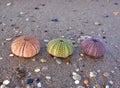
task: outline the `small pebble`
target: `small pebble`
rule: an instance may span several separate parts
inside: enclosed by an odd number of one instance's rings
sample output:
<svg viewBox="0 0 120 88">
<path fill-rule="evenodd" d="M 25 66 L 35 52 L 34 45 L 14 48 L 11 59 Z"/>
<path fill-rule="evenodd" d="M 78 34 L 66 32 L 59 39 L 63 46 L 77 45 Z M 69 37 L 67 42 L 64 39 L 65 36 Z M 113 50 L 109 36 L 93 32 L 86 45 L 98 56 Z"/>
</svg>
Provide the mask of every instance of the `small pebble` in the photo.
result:
<svg viewBox="0 0 120 88">
<path fill-rule="evenodd" d="M 92 72 L 90 72 L 90 78 L 96 77 L 97 73 L 94 71 Z"/>
<path fill-rule="evenodd" d="M 21 15 L 26 14 L 23 12 L 18 13 Z"/>
<path fill-rule="evenodd" d="M 80 61 L 84 59 L 80 57 L 78 60 Z"/>
<path fill-rule="evenodd" d="M 40 72 L 40 69 L 38 68 L 33 71 L 37 72 Z"/>
<path fill-rule="evenodd" d="M 59 37 L 64 38 L 66 37 L 62 35 L 62 36 Z"/>
<path fill-rule="evenodd" d="M 43 66 L 41 70 L 43 71 L 47 71 L 48 69 L 48 67 L 47 66 Z"/>
<path fill-rule="evenodd" d="M 76 72 L 80 71 L 79 70 L 79 68 L 75 69 Z"/>
<path fill-rule="evenodd" d="M 105 88 L 110 88 L 109 85 L 106 85 Z"/>
<path fill-rule="evenodd" d="M 83 83 L 87 86 L 89 86 L 89 82 L 86 78 L 84 81 L 83 79 Z"/>
<path fill-rule="evenodd" d="M 111 73 L 115 73 L 115 71 L 113 70 L 111 70 Z"/>
<path fill-rule="evenodd" d="M 38 88 L 42 87 L 41 82 L 38 82 L 37 85 Z"/>
<path fill-rule="evenodd" d="M 27 79 L 27 84 L 32 84 L 33 83 L 33 79 Z"/>
<path fill-rule="evenodd" d="M 97 70 L 98 73 L 102 72 L 100 71 L 102 70 Z"/>
<path fill-rule="evenodd" d="M 69 65 L 70 63 L 70 61 L 66 61 L 66 65 Z"/>
<path fill-rule="evenodd" d="M 110 79 L 109 84 L 113 85 L 113 80 L 112 82 Z"/>
<path fill-rule="evenodd" d="M 50 40 L 44 39 L 44 42 L 48 43 L 49 41 Z"/>
<path fill-rule="evenodd" d="M 48 80 L 50 80 L 52 78 L 49 76 L 44 77 Z"/>
<path fill-rule="evenodd" d="M 85 55 L 82 53 L 79 55 L 82 57 Z"/>
<path fill-rule="evenodd" d="M 57 64 L 62 64 L 62 60 L 57 58 L 56 60 Z"/>
<path fill-rule="evenodd" d="M 12 38 L 6 38 L 6 41 L 8 41 L 12 40 Z"/>
<path fill-rule="evenodd" d="M 2 58 L 4 57 L 0 57 L 0 60 L 4 59 Z"/>
<path fill-rule="evenodd" d="M 119 13 L 120 12 L 117 11 L 113 12 L 113 15 L 117 16 Z"/>
<path fill-rule="evenodd" d="M 115 1 L 114 5 L 118 5 L 117 1 L 116 3 Z"/>
<path fill-rule="evenodd" d="M 75 80 L 75 84 L 79 84 L 81 82 L 79 80 Z"/>
<path fill-rule="evenodd" d="M 99 84 L 97 84 L 96 83 L 95 88 L 101 88 Z"/>
<path fill-rule="evenodd" d="M 73 72 L 72 74 L 73 76 L 71 77 L 75 80 L 81 80 L 81 76 L 75 72 Z"/>
<path fill-rule="evenodd" d="M 5 88 L 5 85 L 3 83 L 1 86 L 0 84 L 0 88 Z"/>
<path fill-rule="evenodd" d="M 29 18 L 24 19 L 27 21 L 29 21 Z"/>
<path fill-rule="evenodd" d="M 54 19 L 50 20 L 54 22 L 58 22 L 60 21 L 56 18 Z"/>
<path fill-rule="evenodd" d="M 10 2 L 9 1 L 6 5 L 7 6 L 9 6 L 13 3 Z"/>
<path fill-rule="evenodd" d="M 39 62 L 46 63 L 47 61 L 47 60 L 43 58 L 39 60 L 41 61 Z"/>
<path fill-rule="evenodd" d="M 104 72 L 103 75 L 103 76 L 108 78 L 110 75 L 108 72 Z"/>
<path fill-rule="evenodd" d="M 9 54 L 10 57 L 13 57 L 15 55 L 13 54 Z"/>
<path fill-rule="evenodd" d="M 8 80 L 4 80 L 3 83 L 5 85 L 7 85 L 11 82 Z"/>
<path fill-rule="evenodd" d="M 101 25 L 101 23 L 97 22 L 93 23 L 96 25 Z"/>
</svg>

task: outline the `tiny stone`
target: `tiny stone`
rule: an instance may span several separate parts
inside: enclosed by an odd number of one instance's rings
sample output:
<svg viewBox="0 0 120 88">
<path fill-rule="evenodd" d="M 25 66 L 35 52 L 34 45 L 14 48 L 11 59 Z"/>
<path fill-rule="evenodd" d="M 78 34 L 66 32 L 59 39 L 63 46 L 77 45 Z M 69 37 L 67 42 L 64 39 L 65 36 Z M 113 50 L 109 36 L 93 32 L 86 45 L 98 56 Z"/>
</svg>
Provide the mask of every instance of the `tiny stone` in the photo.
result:
<svg viewBox="0 0 120 88">
<path fill-rule="evenodd" d="M 98 73 L 102 72 L 100 71 L 102 70 L 97 70 Z"/>
<path fill-rule="evenodd" d="M 80 57 L 78 60 L 80 61 L 84 59 Z"/>
<path fill-rule="evenodd" d="M 96 83 L 95 88 L 101 88 L 99 84 L 97 84 Z"/>
<path fill-rule="evenodd" d="M 49 76 L 44 77 L 49 80 L 52 78 Z"/>
<path fill-rule="evenodd" d="M 88 80 L 84 80 L 83 83 L 87 86 L 89 86 L 89 81 Z"/>
<path fill-rule="evenodd" d="M 62 60 L 57 58 L 56 60 L 57 64 L 62 64 Z"/>
<path fill-rule="evenodd" d="M 39 62 L 46 63 L 47 61 L 47 60 L 43 58 L 39 60 L 41 61 Z"/>
<path fill-rule="evenodd" d="M 85 55 L 82 53 L 79 55 L 83 57 Z"/>
<path fill-rule="evenodd" d="M 113 81 L 110 80 L 109 82 L 112 86 L 113 85 Z"/>
<path fill-rule="evenodd" d="M 7 6 L 9 6 L 13 3 L 10 2 L 9 1 L 6 5 Z"/>
<path fill-rule="evenodd" d="M 60 21 L 56 18 L 54 19 L 50 20 L 54 22 L 58 22 Z"/>
<path fill-rule="evenodd" d="M 10 58 L 11 57 L 15 56 L 13 54 L 9 54 Z"/>
<path fill-rule="evenodd" d="M 40 69 L 36 68 L 38 69 L 33 70 L 36 72 L 40 72 Z"/>
<path fill-rule="evenodd" d="M 11 82 L 8 80 L 4 80 L 3 83 L 5 85 L 7 85 Z"/>
<path fill-rule="evenodd" d="M 79 84 L 81 82 L 79 80 L 75 80 L 75 84 Z"/>
<path fill-rule="evenodd" d="M 106 85 L 105 88 L 110 88 L 109 85 Z"/>
<path fill-rule="evenodd" d="M 90 78 L 96 77 L 97 73 L 94 71 L 92 72 L 90 72 Z"/>
<path fill-rule="evenodd" d="M 37 86 L 38 88 L 42 87 L 41 84 L 41 82 L 39 82 L 38 84 L 37 82 Z"/>
<path fill-rule="evenodd" d="M 47 71 L 48 69 L 48 67 L 47 66 L 43 66 L 41 70 L 43 71 Z"/>
<path fill-rule="evenodd" d="M 26 18 L 26 21 L 29 21 L 29 18 Z"/>
<path fill-rule="evenodd" d="M 38 84 L 40 82 L 40 78 L 37 78 L 36 81 Z"/>
<path fill-rule="evenodd" d="M 77 73 L 79 70 L 79 68 L 77 68 L 76 71 Z"/>
<path fill-rule="evenodd" d="M 3 83 L 0 87 L 1 88 L 5 88 L 5 85 Z"/>
<path fill-rule="evenodd" d="M 97 22 L 95 22 L 95 25 L 101 25 L 101 23 Z"/>
<path fill-rule="evenodd" d="M 115 1 L 114 5 L 118 5 L 117 1 L 116 3 Z"/>
<path fill-rule="evenodd" d="M 6 41 L 8 41 L 12 40 L 12 38 L 6 38 Z"/>
<path fill-rule="evenodd" d="M 106 73 L 103 73 L 103 76 L 108 78 L 110 76 L 108 72 L 104 72 Z"/>
<path fill-rule="evenodd" d="M 81 80 L 81 76 L 75 72 L 73 72 L 72 74 L 73 76 L 71 77 L 75 80 Z"/>
<path fill-rule="evenodd" d="M 66 37 L 62 35 L 62 36 L 59 37 L 64 38 Z"/>
<path fill-rule="evenodd" d="M 70 61 L 66 61 L 66 65 L 69 65 L 70 63 Z"/>
<path fill-rule="evenodd" d="M 36 10 L 37 10 L 40 8 L 38 7 L 33 8 Z"/>
<path fill-rule="evenodd" d="M 48 43 L 49 41 L 50 40 L 44 39 L 44 42 Z"/>
<path fill-rule="evenodd" d="M 1 24 L 4 26 L 7 24 L 3 23 Z"/>
<path fill-rule="evenodd" d="M 33 79 L 28 79 L 27 82 L 27 84 L 32 84 L 33 83 Z"/>
<path fill-rule="evenodd" d="M 21 15 L 26 14 L 23 12 L 18 13 Z"/>
<path fill-rule="evenodd" d="M 111 73 L 115 73 L 115 71 L 113 70 L 111 70 Z"/>
<path fill-rule="evenodd" d="M 25 78 L 25 73 L 21 72 L 17 74 L 17 78 L 22 79 L 24 76 Z"/>
<path fill-rule="evenodd" d="M 2 58 L 4 57 L 0 57 L 0 60 L 4 59 Z"/>
<path fill-rule="evenodd" d="M 119 13 L 120 12 L 117 11 L 113 12 L 113 15 L 117 16 Z"/>
</svg>

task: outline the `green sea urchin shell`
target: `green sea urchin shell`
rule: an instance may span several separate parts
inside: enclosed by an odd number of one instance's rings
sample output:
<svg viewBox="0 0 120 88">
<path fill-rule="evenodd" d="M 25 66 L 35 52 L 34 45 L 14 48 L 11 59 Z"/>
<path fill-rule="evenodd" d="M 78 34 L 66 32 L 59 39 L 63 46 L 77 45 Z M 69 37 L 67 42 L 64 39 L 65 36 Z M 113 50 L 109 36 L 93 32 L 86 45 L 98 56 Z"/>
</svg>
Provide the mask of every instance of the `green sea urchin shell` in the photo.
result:
<svg viewBox="0 0 120 88">
<path fill-rule="evenodd" d="M 54 39 L 49 42 L 47 46 L 47 50 L 49 54 L 50 54 L 57 57 L 66 58 L 73 53 L 74 49 L 73 45 L 65 39 L 59 38 L 55 39 Z"/>
</svg>

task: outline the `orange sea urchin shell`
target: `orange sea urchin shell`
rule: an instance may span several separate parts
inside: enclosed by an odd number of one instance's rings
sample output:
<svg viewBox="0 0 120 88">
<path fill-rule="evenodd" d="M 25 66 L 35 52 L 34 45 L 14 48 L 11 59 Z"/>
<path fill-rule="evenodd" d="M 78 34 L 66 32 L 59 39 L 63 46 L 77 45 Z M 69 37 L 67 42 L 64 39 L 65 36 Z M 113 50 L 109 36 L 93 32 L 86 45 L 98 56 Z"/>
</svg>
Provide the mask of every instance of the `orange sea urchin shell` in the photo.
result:
<svg viewBox="0 0 120 88">
<path fill-rule="evenodd" d="M 11 50 L 13 53 L 14 54 L 17 56 L 22 57 L 32 57 L 39 53 L 40 49 L 40 44 L 38 40 L 32 37 L 28 36 L 23 36 L 19 37 L 13 41 L 11 46 Z"/>
</svg>

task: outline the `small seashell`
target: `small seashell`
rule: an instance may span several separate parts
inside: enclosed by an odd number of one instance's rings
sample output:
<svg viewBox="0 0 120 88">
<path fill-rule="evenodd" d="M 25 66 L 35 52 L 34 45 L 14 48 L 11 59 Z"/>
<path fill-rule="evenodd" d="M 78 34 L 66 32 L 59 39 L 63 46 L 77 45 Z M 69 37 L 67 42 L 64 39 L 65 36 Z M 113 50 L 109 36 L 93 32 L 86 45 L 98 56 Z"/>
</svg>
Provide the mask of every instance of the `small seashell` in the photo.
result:
<svg viewBox="0 0 120 88">
<path fill-rule="evenodd" d="M 39 60 L 43 63 L 46 63 L 47 61 L 47 60 L 43 58 Z"/>
<path fill-rule="evenodd" d="M 71 77 L 75 80 L 81 80 L 81 76 L 75 72 L 73 72 L 72 74 L 73 76 Z"/>
<path fill-rule="evenodd" d="M 49 76 L 44 77 L 49 80 L 52 78 Z"/>
<path fill-rule="evenodd" d="M 57 58 L 56 60 L 57 64 L 62 64 L 62 60 Z"/>
<path fill-rule="evenodd" d="M 97 73 L 94 71 L 92 72 L 90 72 L 90 78 L 96 77 Z"/>
<path fill-rule="evenodd" d="M 108 78 L 110 75 L 108 72 L 104 72 L 103 75 L 103 76 Z"/>
<path fill-rule="evenodd" d="M 82 52 L 88 55 L 96 58 L 100 57 L 104 55 L 106 51 L 106 49 L 103 43 L 97 39 L 91 38 L 89 38 L 85 40 L 82 42 Z"/>
<path fill-rule="evenodd" d="M 5 85 L 7 85 L 11 82 L 8 80 L 4 80 L 3 83 Z"/>
<path fill-rule="evenodd" d="M 11 57 L 15 56 L 13 54 L 9 54 L 10 58 Z"/>
<path fill-rule="evenodd" d="M 0 57 L 0 60 L 4 59 L 2 58 L 4 57 Z"/>
<path fill-rule="evenodd" d="M 12 38 L 6 38 L 6 41 L 8 41 L 12 40 Z"/>
<path fill-rule="evenodd" d="M 40 69 L 38 68 L 33 71 L 37 72 L 40 72 Z"/>
<path fill-rule="evenodd" d="M 41 88 L 42 87 L 41 82 L 38 82 L 37 85 L 38 88 Z"/>
<path fill-rule="evenodd" d="M 13 3 L 10 2 L 9 1 L 6 5 L 7 6 L 9 6 Z"/>
<path fill-rule="evenodd" d="M 75 80 L 75 84 L 79 84 L 81 82 L 79 80 Z"/>
<path fill-rule="evenodd" d="M 109 85 L 106 85 L 105 88 L 110 88 Z"/>
</svg>

